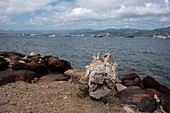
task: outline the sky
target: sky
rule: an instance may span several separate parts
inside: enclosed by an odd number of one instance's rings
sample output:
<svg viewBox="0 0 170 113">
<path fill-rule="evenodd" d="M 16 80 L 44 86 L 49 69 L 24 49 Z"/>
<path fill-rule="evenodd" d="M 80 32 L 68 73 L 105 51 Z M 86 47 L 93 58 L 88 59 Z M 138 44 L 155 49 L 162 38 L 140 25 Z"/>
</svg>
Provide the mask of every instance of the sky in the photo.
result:
<svg viewBox="0 0 170 113">
<path fill-rule="evenodd" d="M 0 29 L 3 30 L 71 30 L 87 28 L 94 29 L 101 29 L 114 28 L 118 29 L 123 28 L 149 29 L 153 29 L 162 27 L 162 22 L 164 27 L 170 26 L 170 6 L 169 8 L 170 0 L 0 0 Z"/>
</svg>

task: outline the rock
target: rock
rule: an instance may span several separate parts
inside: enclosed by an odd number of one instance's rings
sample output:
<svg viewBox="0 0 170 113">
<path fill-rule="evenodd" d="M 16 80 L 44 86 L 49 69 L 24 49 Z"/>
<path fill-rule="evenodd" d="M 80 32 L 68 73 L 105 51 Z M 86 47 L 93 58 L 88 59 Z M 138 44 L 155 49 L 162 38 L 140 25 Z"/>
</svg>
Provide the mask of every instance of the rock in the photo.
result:
<svg viewBox="0 0 170 113">
<path fill-rule="evenodd" d="M 4 51 L 0 51 L 0 56 L 7 57 L 9 57 L 8 53 Z"/>
<path fill-rule="evenodd" d="M 24 63 L 19 62 L 15 62 L 12 66 L 12 70 L 16 71 L 19 70 L 29 70 L 29 66 Z"/>
<path fill-rule="evenodd" d="M 26 62 L 22 60 L 17 61 L 20 63 L 24 63 L 25 65 Z"/>
<path fill-rule="evenodd" d="M 160 92 L 157 90 L 148 88 L 148 89 L 145 90 L 150 93 L 152 96 L 157 95 L 159 99 L 163 99 L 164 98 L 164 94 Z"/>
<path fill-rule="evenodd" d="M 63 73 L 51 73 L 53 74 L 49 74 L 42 77 L 35 82 L 38 83 L 42 83 L 47 82 L 60 81 L 68 81 L 70 78 L 70 76 L 62 74 Z"/>
<path fill-rule="evenodd" d="M 30 67 L 34 65 L 33 64 L 29 62 L 24 64 L 26 64 L 26 65 Z"/>
<path fill-rule="evenodd" d="M 58 57 L 50 56 L 52 57 L 48 58 L 48 69 L 52 72 L 58 72 L 63 73 L 69 69 L 71 69 L 72 68 L 70 63 L 69 62 L 64 60 L 58 59 Z"/>
<path fill-rule="evenodd" d="M 122 83 L 124 85 L 127 87 L 131 86 L 133 82 L 133 80 L 123 80 Z"/>
<path fill-rule="evenodd" d="M 9 62 L 7 62 L 4 58 L 0 58 L 0 71 L 3 71 L 7 69 L 9 64 Z"/>
<path fill-rule="evenodd" d="M 22 57 L 18 56 L 10 56 L 9 59 L 10 59 L 14 62 L 19 62 L 17 61 L 22 60 Z"/>
<path fill-rule="evenodd" d="M 170 95 L 166 95 L 164 98 L 165 100 L 166 101 L 162 102 L 162 106 L 164 110 L 168 113 L 170 113 Z"/>
<path fill-rule="evenodd" d="M 80 81 L 78 81 L 78 87 L 79 91 L 78 94 L 80 97 L 84 97 L 89 95 L 89 90 L 88 92 L 89 88 L 88 84 Z"/>
<path fill-rule="evenodd" d="M 116 83 L 116 88 L 118 92 L 119 92 L 127 88 L 127 87 L 119 83 Z"/>
<path fill-rule="evenodd" d="M 11 56 L 23 57 L 26 56 L 20 53 L 11 51 L 12 52 L 8 52 L 8 55 Z"/>
<path fill-rule="evenodd" d="M 165 86 L 160 84 L 160 83 L 150 76 L 147 76 L 143 78 L 143 84 L 146 89 L 149 88 L 155 89 L 163 93 L 164 94 L 170 95 L 170 91 L 168 87 Z"/>
<path fill-rule="evenodd" d="M 128 87 L 131 86 L 141 86 L 139 87 L 144 88 L 144 86 L 143 86 L 141 78 L 135 73 L 130 73 L 132 74 L 125 75 L 122 79 L 122 84 Z"/>
<path fill-rule="evenodd" d="M 18 71 L 4 71 L 0 72 L 0 86 L 3 85 L 7 84 L 8 83 L 19 81 L 31 82 L 31 80 L 33 80 L 35 76 L 35 73 L 31 71 L 27 70 L 20 70 Z"/>
<path fill-rule="evenodd" d="M 149 88 L 145 90 L 150 93 L 152 96 L 157 95 L 157 96 L 160 100 L 160 103 L 165 111 L 169 113 L 170 111 L 170 95 L 166 95 L 162 93 L 155 89 L 151 89 Z"/>
<path fill-rule="evenodd" d="M 35 54 L 33 55 L 29 55 L 32 57 L 30 58 L 32 63 L 38 63 L 40 60 L 41 59 L 41 55 L 39 54 Z"/>
<path fill-rule="evenodd" d="M 133 80 L 133 81 L 137 78 L 139 78 L 141 80 L 139 76 L 135 73 L 133 73 L 125 75 L 122 79 L 122 81 L 127 80 Z"/>
<path fill-rule="evenodd" d="M 151 95 L 143 89 L 137 86 L 131 86 L 129 87 L 124 90 L 123 90 L 117 94 L 117 95 L 124 104 L 128 104 L 129 105 L 136 110 L 138 110 L 142 112 L 152 112 L 156 110 L 157 106 L 156 101 L 155 101 L 153 96 Z"/>
<path fill-rule="evenodd" d="M 36 63 L 40 63 L 41 57 L 41 55 L 39 54 L 31 54 L 33 55 L 28 56 L 30 55 L 26 55 L 21 59 L 28 63 L 29 62 L 34 63 L 32 64 Z"/>
<path fill-rule="evenodd" d="M 30 70 L 32 70 L 34 72 L 39 76 L 36 77 L 42 77 L 40 76 L 48 74 L 47 67 L 44 63 L 37 63 L 33 64 L 30 68 Z M 27 63 L 27 65 L 28 65 L 28 64 Z"/>
<path fill-rule="evenodd" d="M 70 69 L 64 72 L 65 75 L 69 75 L 71 78 L 71 82 L 77 83 L 80 79 L 84 77 L 86 72 L 84 70 L 80 69 Z"/>
<path fill-rule="evenodd" d="M 40 83 L 51 82 L 56 81 L 56 79 L 52 77 L 46 76 L 44 76 L 42 77 L 35 82 L 36 83 Z"/>
<path fill-rule="evenodd" d="M 112 58 L 111 53 L 108 53 L 102 56 L 101 57 L 102 52 L 100 51 L 97 56 L 98 57 L 93 56 L 93 60 L 88 67 L 87 65 L 86 68 L 86 73 L 84 77 L 79 81 L 83 83 L 81 84 L 87 84 L 88 86 L 88 91 L 84 91 L 87 92 L 89 92 L 89 96 L 96 99 L 100 99 L 105 96 L 111 91 L 114 90 L 115 86 L 116 80 L 118 77 L 116 72 L 115 72 L 117 65 L 114 61 L 113 56 Z"/>
</svg>

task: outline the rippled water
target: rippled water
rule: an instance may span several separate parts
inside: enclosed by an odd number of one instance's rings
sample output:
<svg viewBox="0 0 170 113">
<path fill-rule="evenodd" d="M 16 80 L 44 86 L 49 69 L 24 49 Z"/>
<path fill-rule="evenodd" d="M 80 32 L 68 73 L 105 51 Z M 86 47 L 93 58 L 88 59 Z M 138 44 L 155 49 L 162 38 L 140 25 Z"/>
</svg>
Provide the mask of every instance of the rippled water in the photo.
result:
<svg viewBox="0 0 170 113">
<path fill-rule="evenodd" d="M 153 77 L 157 80 L 166 85 L 170 88 L 170 40 L 158 39 L 154 39 L 150 37 L 146 38 L 142 37 L 136 37 L 132 39 L 125 38 L 121 37 L 105 37 L 101 38 L 87 37 L 55 37 L 51 38 L 41 37 L 31 37 L 11 36 L 0 36 L 0 51 L 14 51 L 19 52 L 25 54 L 29 54 L 32 52 L 39 53 L 43 56 L 48 55 L 55 55 L 62 59 L 68 60 L 72 65 L 72 67 L 77 68 L 85 69 L 85 65 L 88 65 L 92 59 L 92 56 L 97 54 L 100 50 L 104 53 L 111 52 L 115 60 L 118 65 L 117 71 L 119 75 L 122 75 L 134 72 L 138 74 L 142 78 L 147 75 L 149 75 Z"/>
</svg>

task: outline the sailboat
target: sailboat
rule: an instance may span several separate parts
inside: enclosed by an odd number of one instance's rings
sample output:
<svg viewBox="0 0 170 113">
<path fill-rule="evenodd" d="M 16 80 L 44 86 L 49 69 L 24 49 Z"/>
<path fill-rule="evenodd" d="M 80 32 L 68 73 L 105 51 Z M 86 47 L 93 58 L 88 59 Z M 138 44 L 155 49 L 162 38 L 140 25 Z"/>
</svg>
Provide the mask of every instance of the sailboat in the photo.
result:
<svg viewBox="0 0 170 113">
<path fill-rule="evenodd" d="M 52 34 L 50 34 L 46 37 L 55 37 L 56 35 L 54 33 L 53 29 L 51 27 Z"/>
<path fill-rule="evenodd" d="M 51 34 L 49 35 L 47 36 L 49 37 L 55 37 L 55 34 Z"/>
<path fill-rule="evenodd" d="M 159 35 L 155 35 L 152 37 L 165 39 L 170 39 L 170 34 L 169 36 L 167 32 L 166 34 L 166 30 L 164 28 L 165 33 L 163 35 L 163 21 L 162 24 L 162 29 L 160 30 L 159 28 Z"/>
</svg>

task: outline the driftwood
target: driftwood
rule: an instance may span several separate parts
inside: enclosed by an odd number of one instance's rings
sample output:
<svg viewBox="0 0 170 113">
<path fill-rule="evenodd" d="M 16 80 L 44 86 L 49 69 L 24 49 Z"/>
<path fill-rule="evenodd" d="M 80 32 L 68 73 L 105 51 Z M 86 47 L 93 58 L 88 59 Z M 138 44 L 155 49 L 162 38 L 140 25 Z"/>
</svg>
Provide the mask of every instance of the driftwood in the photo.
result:
<svg viewBox="0 0 170 113">
<path fill-rule="evenodd" d="M 114 60 L 111 54 L 111 53 L 104 54 L 102 57 L 101 53 L 102 54 L 101 50 L 97 55 L 97 57 L 95 56 L 91 57 L 93 58 L 93 60 L 88 67 L 87 65 L 86 68 L 86 72 L 85 77 L 80 80 L 81 83 L 86 84 L 85 87 L 80 87 L 80 90 L 87 92 L 88 92 L 90 97 L 97 99 L 99 99 L 107 95 L 110 91 L 114 89 L 116 81 L 118 80 L 118 77 L 116 71 L 117 65 Z"/>
</svg>

